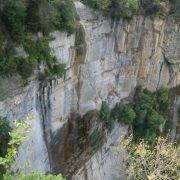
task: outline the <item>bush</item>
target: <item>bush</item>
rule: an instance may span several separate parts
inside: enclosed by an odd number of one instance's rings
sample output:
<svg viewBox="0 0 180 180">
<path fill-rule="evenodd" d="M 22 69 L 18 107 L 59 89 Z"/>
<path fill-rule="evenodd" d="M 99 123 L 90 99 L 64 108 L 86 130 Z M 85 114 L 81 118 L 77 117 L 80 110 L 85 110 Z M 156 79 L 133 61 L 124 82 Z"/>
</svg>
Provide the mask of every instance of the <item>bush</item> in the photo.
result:
<svg viewBox="0 0 180 180">
<path fill-rule="evenodd" d="M 111 0 L 110 10 L 111 14 L 112 17 L 117 18 L 130 18 L 135 14 L 139 7 L 139 0 Z"/>
<path fill-rule="evenodd" d="M 140 9 L 144 11 L 146 15 L 153 15 L 158 16 L 161 18 L 163 18 L 168 15 L 167 4 L 170 2 L 167 0 L 151 0 L 153 1 L 147 0 L 82 0 L 82 2 L 87 4 L 93 8 L 97 11 L 102 11 L 106 12 L 114 18 L 125 18 L 129 19 L 130 18 Z M 170 0 L 170 1 L 172 5 L 172 12 L 171 12 L 176 19 L 179 20 L 180 18 L 179 8 L 180 6 L 179 0 Z"/>
<path fill-rule="evenodd" d="M 77 14 L 72 0 L 64 0 L 58 1 L 60 0 L 56 0 L 53 2 L 54 8 L 54 15 L 53 19 L 54 19 L 53 23 L 57 30 L 58 29 L 64 30 L 66 31 L 70 33 L 70 34 L 75 32 L 76 30 L 76 22 Z"/>
<path fill-rule="evenodd" d="M 163 112 L 163 111 L 167 109 L 170 104 L 169 91 L 170 90 L 166 88 L 162 88 L 156 92 L 156 98 L 157 102 L 160 106 L 158 108 L 159 110 Z"/>
<path fill-rule="evenodd" d="M 0 3 L 0 27 L 1 25 L 0 34 L 0 75 L 11 75 L 15 73 L 19 73 L 23 78 L 28 78 L 31 74 L 35 66 L 39 62 L 44 61 L 48 68 L 51 68 L 51 71 L 57 71 L 62 75 L 60 71 L 64 70 L 56 67 L 58 66 L 53 67 L 55 62 L 55 60 L 49 47 L 49 41 L 52 39 L 47 36 L 53 30 L 64 30 L 70 33 L 75 32 L 76 28 L 76 14 L 74 5 L 72 0 L 55 0 L 51 1 L 47 0 L 38 0 L 40 1 L 32 0 L 23 1 L 21 0 L 2 0 Z M 29 56 L 21 58 L 17 58 L 17 54 L 15 52 L 15 47 L 24 47 Z M 37 38 L 37 32 L 42 32 L 42 38 Z M 59 66 L 62 67 L 62 65 Z"/>
<path fill-rule="evenodd" d="M 2 1 L 1 2 L 1 20 L 3 23 L 5 27 L 5 30 L 9 33 L 11 38 L 17 43 L 21 41 L 23 38 L 25 29 L 25 25 L 24 21 L 26 16 L 26 11 L 25 2 L 21 0 L 15 0 L 17 1 L 11 0 L 4 0 Z"/>
<path fill-rule="evenodd" d="M 158 111 L 152 110 L 149 112 L 148 111 L 147 117 L 148 125 L 150 129 L 154 130 L 158 130 L 160 125 L 165 121 L 162 115 L 157 112 Z"/>
<path fill-rule="evenodd" d="M 45 34 L 47 34 L 52 31 L 53 27 L 52 21 L 53 17 L 53 9 L 50 3 L 46 0 L 28 0 L 27 3 L 27 9 L 26 7 L 27 14 L 26 19 L 26 23 L 30 31 L 35 32 L 42 32 Z"/>
<path fill-rule="evenodd" d="M 129 138 L 123 142 L 123 144 L 127 150 L 128 152 L 127 165 L 126 169 L 127 171 L 128 179 L 178 179 L 178 156 L 179 150 L 175 145 L 175 144 L 169 142 L 167 138 L 159 137 L 156 141 L 156 142 L 153 148 L 152 148 L 143 140 L 142 140 L 137 144 L 133 144 L 131 138 Z"/>
<path fill-rule="evenodd" d="M 169 90 L 167 89 L 162 88 L 156 92 L 152 93 L 147 90 L 138 89 L 136 92 L 134 100 L 134 104 L 130 103 L 124 106 L 122 112 L 119 112 L 120 114 L 121 119 L 124 124 L 131 124 L 133 127 L 134 139 L 135 141 L 139 141 L 139 139 L 144 138 L 150 143 L 148 144 L 154 144 L 153 140 L 158 136 L 163 133 L 164 128 L 164 132 L 168 130 L 166 126 L 170 123 L 166 124 L 163 122 L 167 122 L 168 116 L 167 116 L 170 104 L 169 101 Z"/>
<path fill-rule="evenodd" d="M 105 124 L 106 128 L 110 131 L 113 129 L 115 120 L 112 115 L 111 111 L 108 105 L 104 100 L 102 103 L 102 104 L 100 112 L 100 118 Z"/>
<path fill-rule="evenodd" d="M 137 11 L 139 3 L 139 0 L 83 0 L 83 2 L 87 4 L 93 8 L 99 11 L 102 10 L 109 13 L 113 18 L 128 18 L 132 17 L 133 14 Z"/>
<path fill-rule="evenodd" d="M 23 58 L 16 58 L 13 60 L 15 60 L 17 68 L 17 71 L 22 77 L 24 79 L 28 78 L 32 73 L 33 69 L 33 65 L 31 61 L 29 61 L 28 57 L 27 59 Z"/>
<path fill-rule="evenodd" d="M 10 133 L 12 130 L 12 128 L 10 126 L 9 121 L 6 120 L 8 119 L 0 118 L 0 159 L 1 157 L 3 158 L 5 157 L 8 151 L 9 145 L 9 143 L 11 139 Z M 1 176 L 5 171 L 5 169 L 3 165 L 1 163 L 0 165 L 0 178 L 1 180 Z"/>
<path fill-rule="evenodd" d="M 163 17 L 167 16 L 168 11 L 167 10 L 166 6 L 169 2 L 166 0 L 154 0 L 150 1 L 148 0 L 144 0 L 141 2 L 142 8 L 144 8 L 145 11 L 147 15 L 153 15 L 161 17 L 159 18 L 165 18 Z"/>
<path fill-rule="evenodd" d="M 122 111 L 121 116 L 122 116 L 121 119 L 124 124 L 128 125 L 133 123 L 136 117 L 136 114 L 134 110 L 133 109 L 131 104 L 128 104 L 124 106 Z"/>
<path fill-rule="evenodd" d="M 90 135 L 90 139 L 93 145 L 94 145 L 98 148 L 102 146 L 104 139 L 104 137 L 103 132 L 96 129 L 97 130 L 93 130 L 95 131 Z"/>
<path fill-rule="evenodd" d="M 65 76 L 66 70 L 66 64 L 57 64 L 53 66 L 52 70 L 52 74 L 55 74 L 61 76 L 59 77 L 63 77 L 64 74 Z"/>
<path fill-rule="evenodd" d="M 52 174 L 46 175 L 38 173 L 33 173 L 29 175 L 20 174 L 15 176 L 14 175 L 13 175 L 10 173 L 6 173 L 3 177 L 4 180 L 14 180 L 15 177 L 17 178 L 15 179 L 22 180 L 65 180 L 65 178 L 64 178 L 60 175 L 50 175 Z"/>
<path fill-rule="evenodd" d="M 171 0 L 169 1 L 173 4 L 172 5 L 171 13 L 177 22 L 180 22 L 180 1 L 178 0 Z"/>
<path fill-rule="evenodd" d="M 0 157 L 4 157 L 7 152 L 8 146 L 9 148 L 8 144 L 11 138 L 10 134 L 9 134 L 12 130 L 12 128 L 11 128 L 9 123 L 8 120 L 4 119 L 5 118 L 0 118 Z"/>
<path fill-rule="evenodd" d="M 86 4 L 87 4 L 93 8 L 97 10 L 100 10 L 101 8 L 101 0 L 81 0 Z"/>
</svg>

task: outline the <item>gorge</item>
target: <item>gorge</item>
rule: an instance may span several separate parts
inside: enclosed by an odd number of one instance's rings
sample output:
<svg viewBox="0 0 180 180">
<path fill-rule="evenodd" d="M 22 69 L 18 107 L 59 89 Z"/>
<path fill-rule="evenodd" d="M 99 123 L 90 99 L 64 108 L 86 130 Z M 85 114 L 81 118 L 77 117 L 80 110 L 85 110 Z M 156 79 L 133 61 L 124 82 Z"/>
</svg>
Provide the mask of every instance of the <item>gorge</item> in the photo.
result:
<svg viewBox="0 0 180 180">
<path fill-rule="evenodd" d="M 29 85 L 22 87 L 19 75 L 8 77 L 0 76 L 0 117 L 5 117 L 11 121 L 25 121 L 29 124 L 29 128 L 26 140 L 20 145 L 16 159 L 16 163 L 12 166 L 13 172 L 23 172 L 26 174 L 33 172 L 50 173 L 63 173 L 69 178 L 75 180 L 104 180 L 125 179 L 125 174 L 123 168 L 123 157 L 126 155 L 123 149 L 119 152 L 116 147 L 121 139 L 127 135 L 129 130 L 128 126 L 121 123 L 115 123 L 115 126 L 111 133 L 107 133 L 105 142 L 98 148 L 88 147 L 84 150 L 78 150 L 76 147 L 78 132 L 78 124 L 88 112 L 93 110 L 100 111 L 103 100 L 107 102 L 110 108 L 114 108 L 116 104 L 129 98 L 134 94 L 136 87 L 140 86 L 153 92 L 163 87 L 172 88 L 180 86 L 180 28 L 178 23 L 170 17 L 163 19 L 156 17 L 153 18 L 149 16 L 135 15 L 130 20 L 122 19 L 115 20 L 100 13 L 97 17 L 93 9 L 79 1 L 75 1 L 75 7 L 79 17 L 78 24 L 78 30 L 75 34 L 70 34 L 60 31 L 55 31 L 51 33 L 53 39 L 49 44 L 58 62 L 66 64 L 66 73 L 62 78 L 54 77 L 50 80 L 44 81 L 37 80 L 37 68 L 29 78 Z M 174 99 L 174 108 L 172 120 L 179 124 L 178 110 L 180 103 L 179 90 Z M 86 117 L 91 124 L 93 129 L 102 127 L 96 123 L 96 114 L 95 112 L 90 120 Z M 171 138 L 179 136 L 178 131 L 174 130 Z M 19 55 L 23 54 L 25 50 L 19 49 Z M 118 173 L 121 168 L 122 172 Z M 41 67 L 43 70 L 43 63 Z"/>
</svg>

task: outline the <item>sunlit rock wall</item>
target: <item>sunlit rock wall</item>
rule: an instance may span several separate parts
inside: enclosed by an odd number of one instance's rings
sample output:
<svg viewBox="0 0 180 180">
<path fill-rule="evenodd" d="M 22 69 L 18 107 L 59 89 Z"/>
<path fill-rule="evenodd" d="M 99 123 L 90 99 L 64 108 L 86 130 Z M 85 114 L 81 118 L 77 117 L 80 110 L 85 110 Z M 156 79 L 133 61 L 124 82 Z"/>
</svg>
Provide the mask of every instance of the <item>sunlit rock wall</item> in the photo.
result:
<svg viewBox="0 0 180 180">
<path fill-rule="evenodd" d="M 82 114 L 90 110 L 100 108 L 102 101 L 107 101 L 112 107 L 123 98 L 128 97 L 137 85 L 141 85 L 153 91 L 163 86 L 172 87 L 176 86 L 180 84 L 180 34 L 179 27 L 172 19 L 160 20 L 160 19 L 141 16 L 135 16 L 129 21 L 124 20 L 114 21 L 111 19 L 100 15 L 96 17 L 91 9 L 76 1 L 75 5 L 80 18 L 79 25 L 80 23 L 83 32 L 82 39 L 77 48 L 77 35 L 70 35 L 60 32 L 54 32 L 52 35 L 56 38 L 50 44 L 59 62 L 67 64 L 67 71 L 65 77 L 61 78 L 56 78 L 46 83 L 42 83 L 38 82 L 36 77 L 32 77 L 28 86 L 22 89 L 20 78 L 15 76 L 8 78 L 0 77 L 0 116 L 5 117 L 10 120 L 24 120 L 29 121 L 27 117 L 31 117 L 29 131 L 27 134 L 27 139 L 20 148 L 18 156 L 16 169 L 28 173 L 34 171 L 47 172 L 51 171 L 53 162 L 51 156 L 50 144 L 53 138 L 66 122 L 71 111 L 75 110 Z M 117 136 L 113 137 L 110 144 L 107 142 L 84 166 L 85 168 L 80 169 L 74 177 L 76 179 L 85 179 L 86 174 L 93 179 L 111 179 L 111 165 L 117 164 L 122 161 L 117 162 L 109 146 L 118 140 Z M 77 50 L 82 47 L 82 54 L 77 56 Z M 104 154 L 104 148 L 108 151 Z"/>
</svg>

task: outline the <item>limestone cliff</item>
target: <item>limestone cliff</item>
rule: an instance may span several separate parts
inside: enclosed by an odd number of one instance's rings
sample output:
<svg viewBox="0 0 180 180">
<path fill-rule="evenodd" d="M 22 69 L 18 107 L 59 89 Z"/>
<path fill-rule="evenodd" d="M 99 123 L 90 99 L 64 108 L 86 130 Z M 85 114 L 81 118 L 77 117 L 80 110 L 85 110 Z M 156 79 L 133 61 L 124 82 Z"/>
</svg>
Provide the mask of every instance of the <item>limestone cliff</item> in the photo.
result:
<svg viewBox="0 0 180 180">
<path fill-rule="evenodd" d="M 40 83 L 37 79 L 35 75 L 30 79 L 30 84 L 26 87 L 22 89 L 19 77 L 4 78 L 0 77 L 0 116 L 5 117 L 11 120 L 26 120 L 30 123 L 30 128 L 26 140 L 19 149 L 17 160 L 18 165 L 15 169 L 28 173 L 32 171 L 48 172 L 53 170 L 54 165 L 52 151 L 51 152 L 52 143 L 56 144 L 58 140 L 57 136 L 61 131 L 66 123 L 71 112 L 76 111 L 84 115 L 88 110 L 99 109 L 103 100 L 106 100 L 112 107 L 122 99 L 128 97 L 137 85 L 142 85 L 150 90 L 154 91 L 163 86 L 172 87 L 180 85 L 180 32 L 179 25 L 174 22 L 171 18 L 163 20 L 141 16 L 134 16 L 131 21 L 122 20 L 115 21 L 102 15 L 96 17 L 91 9 L 77 1 L 75 5 L 80 18 L 79 25 L 80 25 L 79 32 L 73 35 L 67 35 L 66 33 L 58 32 L 51 33 L 56 38 L 50 44 L 59 62 L 64 62 L 67 66 L 66 77 L 59 79 L 55 78 L 48 82 Z M 83 167 L 78 170 L 73 177 L 75 179 L 92 179 L 96 180 L 106 179 L 108 180 L 116 178 L 111 176 L 113 167 L 120 163 L 122 159 L 117 162 L 116 153 L 112 145 L 116 143 L 126 132 L 127 127 L 117 126 L 101 149 L 86 162 Z M 27 120 L 30 116 L 32 120 Z"/>
</svg>

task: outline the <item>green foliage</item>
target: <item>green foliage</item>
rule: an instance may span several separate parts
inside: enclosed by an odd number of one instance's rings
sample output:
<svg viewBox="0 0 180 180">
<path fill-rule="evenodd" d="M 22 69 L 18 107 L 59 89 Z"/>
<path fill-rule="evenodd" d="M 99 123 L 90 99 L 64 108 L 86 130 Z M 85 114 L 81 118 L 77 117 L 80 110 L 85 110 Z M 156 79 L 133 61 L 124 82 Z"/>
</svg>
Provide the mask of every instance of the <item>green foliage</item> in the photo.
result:
<svg viewBox="0 0 180 180">
<path fill-rule="evenodd" d="M 37 0 L 28 0 L 24 1 L 20 0 L 0 0 L 0 27 L 1 25 L 0 34 L 0 75 L 13 75 L 15 72 L 21 75 L 23 79 L 27 79 L 31 74 L 36 66 L 38 62 L 44 61 L 47 66 L 50 70 L 52 74 L 57 71 L 61 76 L 64 71 L 64 65 L 55 66 L 55 60 L 49 47 L 49 41 L 52 39 L 47 36 L 53 30 L 64 30 L 70 33 L 74 33 L 76 30 L 76 20 L 77 16 L 74 5 L 72 0 Z M 23 57 L 17 57 L 15 47 L 23 47 L 29 56 Z M 37 36 L 37 32 L 42 32 L 41 37 Z"/>
<path fill-rule="evenodd" d="M 27 15 L 25 18 L 26 23 L 28 28 L 31 32 L 42 32 L 45 34 L 49 33 L 52 29 L 53 28 L 52 23 L 53 11 L 52 7 L 48 2 L 47 0 L 27 0 L 27 5 L 26 9 Z"/>
<path fill-rule="evenodd" d="M 97 10 L 100 10 L 101 9 L 102 1 L 100 0 L 83 0 L 81 1 L 87 4 L 93 8 Z"/>
<path fill-rule="evenodd" d="M 52 68 L 52 74 L 56 74 L 60 76 L 60 77 L 64 77 L 63 76 L 66 72 L 66 64 L 65 64 L 61 63 L 63 64 L 55 64 Z"/>
<path fill-rule="evenodd" d="M 15 0 L 3 0 L 0 2 L 1 10 L 1 14 L 0 18 L 2 22 L 5 27 L 5 29 L 13 40 L 16 42 L 18 42 L 23 38 L 24 34 L 25 27 L 24 20 L 25 20 L 24 17 L 26 16 L 26 12 L 25 1 L 19 0 L 13 1 Z"/>
<path fill-rule="evenodd" d="M 9 132 L 10 139 L 8 143 L 8 148 L 6 153 L 4 157 L 0 157 L 0 165 L 4 167 L 7 171 L 10 167 L 10 166 L 12 163 L 14 159 L 14 158 L 17 154 L 17 147 L 22 143 L 25 138 L 25 133 L 27 129 L 27 124 L 19 122 L 15 122 L 17 123 L 14 123 L 14 126 L 12 132 Z"/>
<path fill-rule="evenodd" d="M 115 18 L 121 18 L 119 17 L 125 18 L 129 18 L 133 16 L 135 14 L 139 7 L 139 0 L 111 0 L 110 10 L 111 12 L 111 16 Z"/>
<path fill-rule="evenodd" d="M 20 144 L 24 141 L 26 137 L 25 135 L 28 128 L 28 126 L 26 123 L 22 122 L 15 122 L 13 123 L 13 127 L 11 127 L 6 119 L 2 119 L 1 117 L 0 122 L 0 169 L 0 179 L 7 180 L 12 180 L 16 179 L 21 180 L 37 180 L 35 179 L 42 180 L 66 180 L 60 175 L 56 176 L 52 175 L 45 175 L 37 173 L 33 173 L 27 176 L 23 174 L 13 174 L 10 170 L 11 165 L 14 161 L 14 159 L 16 156 L 18 152 L 18 150 L 17 150 Z"/>
<path fill-rule="evenodd" d="M 155 138 L 159 135 L 163 133 L 162 130 L 161 126 L 166 122 L 168 117 L 167 116 L 170 104 L 169 97 L 169 90 L 164 88 L 163 88 L 158 91 L 154 93 L 152 93 L 146 90 L 138 89 L 135 95 L 134 103 L 133 104 L 131 103 L 124 106 L 122 111 L 120 113 L 120 120 L 121 120 L 126 124 L 130 124 L 133 126 L 134 138 L 136 140 L 140 140 L 138 139 L 145 138 L 151 145 L 155 140 Z M 164 127 L 163 131 L 167 131 L 166 129 L 168 124 Z"/>
<path fill-rule="evenodd" d="M 169 2 L 168 0 L 150 0 L 152 1 L 146 0 L 142 0 L 141 3 L 142 8 L 145 12 L 148 15 L 152 15 L 157 16 L 163 19 L 165 17 L 168 15 L 168 11 L 166 7 Z"/>
<path fill-rule="evenodd" d="M 159 18 L 163 18 L 167 16 L 168 14 L 168 10 L 167 8 L 169 1 L 167 0 L 122 0 L 82 0 L 82 2 L 87 4 L 96 10 L 97 12 L 102 11 L 106 12 L 108 14 L 114 18 L 130 18 L 139 10 L 147 15 L 151 15 L 161 17 Z M 171 15 L 172 13 L 175 18 L 175 19 L 179 21 L 180 19 L 180 1 L 178 0 L 170 0 L 170 1 L 172 8 Z"/>
<path fill-rule="evenodd" d="M 33 61 L 32 63 L 28 57 L 27 59 L 25 58 L 17 57 L 19 58 L 15 58 L 14 60 L 16 64 L 16 70 L 19 74 L 20 75 L 21 75 L 23 79 L 25 79 L 29 77 L 32 73 L 33 69 Z"/>
<path fill-rule="evenodd" d="M 169 90 L 166 88 L 160 88 L 162 89 L 158 90 L 155 96 L 156 100 L 157 100 L 157 104 L 161 105 L 158 107 L 159 110 L 163 112 L 163 111 L 167 109 L 170 103 Z"/>
<path fill-rule="evenodd" d="M 14 180 L 14 178 L 15 178 L 19 180 L 64 180 L 66 179 L 61 176 L 63 175 L 54 175 L 48 174 L 50 175 L 45 175 L 38 173 L 33 173 L 29 175 L 25 175 L 23 174 L 17 175 L 15 176 L 10 173 L 6 173 L 5 175 L 4 173 L 3 179 L 6 180 Z"/>
<path fill-rule="evenodd" d="M 153 130 L 158 130 L 160 125 L 165 121 L 162 115 L 160 114 L 158 114 L 160 113 L 154 110 L 152 110 L 148 112 L 147 115 L 147 119 L 149 128 Z"/>
<path fill-rule="evenodd" d="M 171 13 L 177 22 L 180 22 L 180 1 L 178 0 L 170 0 L 170 1 L 172 4 L 172 8 Z"/>
<path fill-rule="evenodd" d="M 54 0 L 52 4 L 53 4 L 55 8 L 54 9 L 54 19 L 53 23 L 56 28 L 59 29 L 65 30 L 70 33 L 74 33 L 76 30 L 76 23 L 77 14 L 72 0 Z"/>
<path fill-rule="evenodd" d="M 124 106 L 122 112 L 122 116 L 121 121 L 125 124 L 132 124 L 134 121 L 136 117 L 136 113 L 135 113 L 131 104 L 128 104 Z"/>
<path fill-rule="evenodd" d="M 7 152 L 8 146 L 9 140 L 10 142 L 11 137 L 9 133 L 11 132 L 12 128 L 11 128 L 9 123 L 6 119 L 2 118 L 0 118 L 0 157 L 4 157 Z"/>
<path fill-rule="evenodd" d="M 89 5 L 93 8 L 99 11 L 102 10 L 109 13 L 113 18 L 128 18 L 132 17 L 133 14 L 137 11 L 139 4 L 139 0 L 81 0 L 85 3 Z"/>
<path fill-rule="evenodd" d="M 165 123 L 164 130 L 164 134 L 168 134 L 171 130 L 175 128 L 175 124 L 174 124 L 173 120 L 172 120 L 168 118 Z"/>
<path fill-rule="evenodd" d="M 94 145 L 98 148 L 102 146 L 104 139 L 104 137 L 103 132 L 96 129 L 90 136 L 90 139 L 93 144 L 96 144 Z"/>
<path fill-rule="evenodd" d="M 105 101 L 103 102 L 102 103 L 102 104 L 100 112 L 100 118 L 105 124 L 106 128 L 110 131 L 113 129 L 115 120 L 112 115 L 111 111 L 107 103 Z"/>
<path fill-rule="evenodd" d="M 17 154 L 17 148 L 21 143 L 25 137 L 24 136 L 25 131 L 27 127 L 27 125 L 23 123 L 14 123 L 12 128 L 6 119 L 1 119 L 0 122 L 0 137 L 1 141 L 0 146 L 0 178 L 2 178 L 3 173 L 4 173 L 9 169 L 11 165 L 14 160 L 14 158 Z"/>
</svg>

